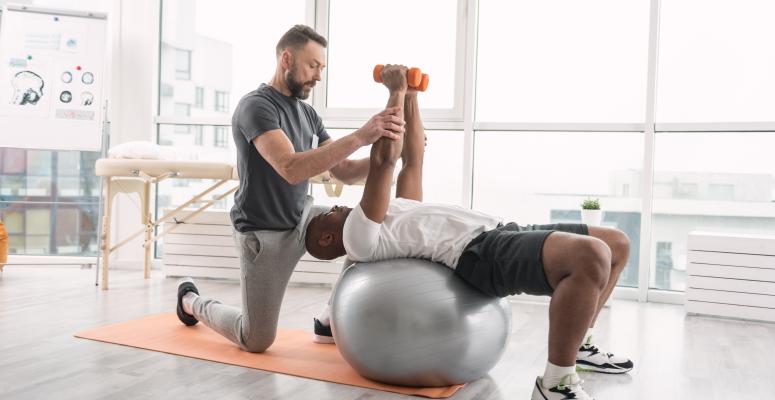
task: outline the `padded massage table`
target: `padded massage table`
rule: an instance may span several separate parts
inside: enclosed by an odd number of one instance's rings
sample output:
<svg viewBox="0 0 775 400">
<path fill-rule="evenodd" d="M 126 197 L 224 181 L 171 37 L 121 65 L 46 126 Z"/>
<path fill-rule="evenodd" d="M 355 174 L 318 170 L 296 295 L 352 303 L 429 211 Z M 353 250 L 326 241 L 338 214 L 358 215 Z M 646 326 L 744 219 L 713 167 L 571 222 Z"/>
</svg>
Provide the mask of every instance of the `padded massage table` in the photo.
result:
<svg viewBox="0 0 775 400">
<path fill-rule="evenodd" d="M 153 235 L 154 229 L 162 223 L 173 218 L 182 210 L 194 203 L 203 203 L 183 219 L 174 219 L 178 223 L 182 223 L 208 208 L 218 201 L 235 192 L 238 186 L 238 177 L 236 167 L 231 164 L 222 162 L 136 159 L 116 159 L 104 158 L 96 161 L 95 168 L 96 175 L 104 179 L 104 193 L 105 205 L 100 242 L 102 277 L 101 286 L 103 290 L 109 289 L 109 258 L 111 253 L 137 237 L 143 234 L 144 260 L 144 278 L 150 278 L 151 256 L 152 244 L 174 228 L 168 229 L 157 235 Z M 151 211 L 151 185 L 167 179 L 211 179 L 216 181 L 212 186 L 195 195 L 189 200 L 163 216 L 154 220 Z M 137 193 L 141 199 L 140 222 L 144 227 L 115 244 L 111 246 L 110 227 L 113 200 L 118 193 Z M 343 184 L 326 172 L 310 179 L 310 183 L 324 184 L 327 195 L 331 197 L 337 197 L 342 193 Z M 217 190 L 223 191 L 210 200 L 202 200 L 205 196 Z M 235 181 L 233 186 L 227 185 L 231 181 Z"/>
</svg>

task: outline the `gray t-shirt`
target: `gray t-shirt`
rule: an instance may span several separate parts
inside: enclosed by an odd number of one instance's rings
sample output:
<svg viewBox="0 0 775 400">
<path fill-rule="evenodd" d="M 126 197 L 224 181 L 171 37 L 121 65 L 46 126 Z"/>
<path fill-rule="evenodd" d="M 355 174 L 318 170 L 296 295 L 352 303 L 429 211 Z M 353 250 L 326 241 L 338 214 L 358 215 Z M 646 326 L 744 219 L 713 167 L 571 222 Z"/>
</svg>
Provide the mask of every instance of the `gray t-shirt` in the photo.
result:
<svg viewBox="0 0 775 400">
<path fill-rule="evenodd" d="M 309 185 L 307 181 L 294 185 L 289 184 L 259 153 L 251 141 L 269 130 L 282 129 L 293 145 L 295 152 L 302 152 L 312 149 L 316 143 L 322 143 L 330 138 L 323 125 L 321 118 L 310 105 L 294 97 L 284 96 L 269 85 L 262 84 L 259 88 L 245 95 L 236 107 L 232 120 L 232 131 L 237 151 L 237 165 L 240 183 L 230 215 L 233 225 L 237 231 L 242 232 L 261 230 L 286 230 L 295 228 L 301 218 Z"/>
</svg>

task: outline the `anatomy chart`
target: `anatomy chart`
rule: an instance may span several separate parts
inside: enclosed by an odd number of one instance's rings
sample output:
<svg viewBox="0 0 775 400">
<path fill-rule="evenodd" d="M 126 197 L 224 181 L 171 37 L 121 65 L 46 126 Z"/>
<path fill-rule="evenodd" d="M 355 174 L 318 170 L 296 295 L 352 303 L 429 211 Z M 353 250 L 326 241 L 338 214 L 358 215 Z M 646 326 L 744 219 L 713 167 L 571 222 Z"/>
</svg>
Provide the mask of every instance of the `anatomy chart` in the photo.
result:
<svg viewBox="0 0 775 400">
<path fill-rule="evenodd" d="M 106 84 L 106 47 L 107 23 L 105 14 L 43 9 L 35 9 L 29 6 L 15 6 L 7 5 L 0 15 L 0 147 L 98 151 L 101 147 L 103 110 L 103 88 Z"/>
</svg>

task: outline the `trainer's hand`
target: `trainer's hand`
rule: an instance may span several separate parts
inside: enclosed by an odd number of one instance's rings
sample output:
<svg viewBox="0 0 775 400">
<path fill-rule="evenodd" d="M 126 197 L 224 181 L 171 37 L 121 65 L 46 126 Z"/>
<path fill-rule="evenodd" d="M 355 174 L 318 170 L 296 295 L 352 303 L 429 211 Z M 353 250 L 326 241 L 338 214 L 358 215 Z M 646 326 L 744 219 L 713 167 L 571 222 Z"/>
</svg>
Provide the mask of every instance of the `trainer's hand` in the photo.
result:
<svg viewBox="0 0 775 400">
<path fill-rule="evenodd" d="M 408 87 L 407 78 L 408 67 L 401 65 L 396 65 L 388 64 L 381 70 L 381 75 L 384 85 L 388 88 L 390 92 L 406 91 Z"/>
<path fill-rule="evenodd" d="M 405 130 L 404 126 L 405 124 L 404 120 L 399 117 L 401 107 L 390 107 L 372 117 L 359 129 L 355 133 L 361 140 L 362 147 L 372 144 L 382 137 L 386 137 L 393 140 L 397 140 L 401 138 Z"/>
</svg>

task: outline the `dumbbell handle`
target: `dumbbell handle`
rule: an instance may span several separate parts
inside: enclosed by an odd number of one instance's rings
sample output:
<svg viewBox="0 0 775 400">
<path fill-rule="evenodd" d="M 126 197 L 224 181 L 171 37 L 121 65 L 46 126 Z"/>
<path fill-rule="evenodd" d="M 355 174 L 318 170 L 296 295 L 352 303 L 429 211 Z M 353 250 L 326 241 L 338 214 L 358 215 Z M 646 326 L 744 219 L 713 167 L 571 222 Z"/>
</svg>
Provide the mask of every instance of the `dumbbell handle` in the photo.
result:
<svg viewBox="0 0 775 400">
<path fill-rule="evenodd" d="M 427 88 L 429 81 L 429 74 L 423 74 L 420 68 L 412 67 L 407 72 L 407 83 L 410 88 L 420 91 L 424 92 Z M 383 81 L 381 75 L 384 65 L 379 64 L 374 67 L 373 73 L 373 77 L 375 82 L 382 83 Z"/>
</svg>

